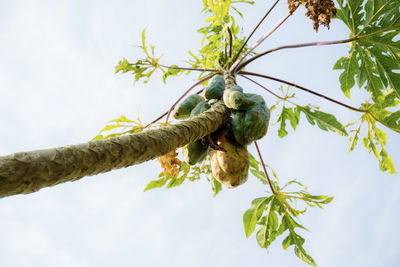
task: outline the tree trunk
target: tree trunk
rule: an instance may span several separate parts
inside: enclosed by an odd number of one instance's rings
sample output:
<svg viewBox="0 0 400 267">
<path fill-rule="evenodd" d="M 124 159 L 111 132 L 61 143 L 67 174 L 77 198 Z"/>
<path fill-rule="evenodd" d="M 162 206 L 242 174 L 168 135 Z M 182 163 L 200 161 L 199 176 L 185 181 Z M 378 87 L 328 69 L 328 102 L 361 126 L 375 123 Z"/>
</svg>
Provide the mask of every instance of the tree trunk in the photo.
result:
<svg viewBox="0 0 400 267">
<path fill-rule="evenodd" d="M 27 152 L 22 152 L 0 157 L 0 197 L 18 194 L 25 194 L 34 192 L 46 187 L 70 181 L 74 181 L 86 176 L 110 171 L 116 169 L 129 166 L 147 161 L 163 155 L 177 148 L 197 140 L 215 131 L 228 120 L 230 111 L 219 101 L 208 111 L 203 113 L 196 117 L 178 123 L 174 125 L 152 130 L 148 130 L 138 134 L 128 135 L 103 140 L 91 141 L 87 143 L 43 150 L 38 150 Z"/>
</svg>

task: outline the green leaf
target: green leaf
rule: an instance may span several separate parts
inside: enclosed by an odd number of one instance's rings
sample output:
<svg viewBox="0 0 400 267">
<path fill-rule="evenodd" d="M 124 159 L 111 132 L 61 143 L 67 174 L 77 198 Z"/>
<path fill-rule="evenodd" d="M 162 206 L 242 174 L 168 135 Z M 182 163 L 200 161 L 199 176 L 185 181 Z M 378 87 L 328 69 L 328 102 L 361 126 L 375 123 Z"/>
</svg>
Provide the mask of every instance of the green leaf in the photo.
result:
<svg viewBox="0 0 400 267">
<path fill-rule="evenodd" d="M 214 191 L 214 197 L 222 190 L 222 186 L 220 182 L 218 181 L 213 177 L 211 179 L 212 190 Z"/>
<path fill-rule="evenodd" d="M 126 125 L 117 124 L 114 124 L 110 125 L 106 125 L 99 133 L 106 131 L 107 131 L 117 128 L 122 127 L 126 127 Z"/>
<path fill-rule="evenodd" d="M 250 152 L 249 155 L 250 168 L 252 168 L 256 170 L 259 170 L 258 165 L 259 167 L 259 163 Z"/>
<path fill-rule="evenodd" d="M 379 165 L 380 169 L 383 171 L 389 171 L 389 174 L 392 174 L 396 173 L 395 167 L 393 162 L 392 158 L 388 156 L 387 152 L 383 149 L 382 149 L 380 153 L 381 159 Z"/>
<path fill-rule="evenodd" d="M 263 171 L 258 170 L 254 169 L 250 169 L 250 172 L 264 184 L 268 184 L 268 182 Z"/>
<path fill-rule="evenodd" d="M 154 180 L 149 183 L 144 190 L 145 191 L 147 191 L 155 188 L 159 188 L 165 185 L 168 179 L 167 179 L 163 177 L 164 178 L 162 178 L 158 180 Z"/>
<path fill-rule="evenodd" d="M 344 70 L 340 76 L 339 79 L 341 85 L 341 89 L 345 95 L 346 97 L 350 98 L 350 90 L 355 84 L 355 77 L 358 72 L 359 68 L 357 60 L 357 53 L 355 53 L 355 50 L 351 50 L 350 55 L 351 56 L 340 58 L 336 63 L 333 69 L 335 70 L 342 69 Z"/>
<path fill-rule="evenodd" d="M 126 122 L 133 123 L 135 122 L 131 120 L 126 117 L 127 116 L 121 115 L 120 118 L 109 121 L 112 122 L 117 122 L 115 123 L 122 122 Z"/>
<path fill-rule="evenodd" d="M 246 237 L 248 237 L 254 232 L 257 221 L 259 220 L 265 208 L 265 207 L 272 198 L 272 196 L 270 197 L 262 197 L 254 199 L 251 204 L 251 207 L 244 213 L 243 218 L 244 229 L 245 231 Z"/>
<path fill-rule="evenodd" d="M 350 145 L 349 149 L 348 153 L 349 152 L 353 151 L 357 144 L 359 137 L 360 130 L 361 128 L 362 122 L 361 122 L 356 130 L 354 135 L 351 137 L 350 138 Z"/>
<path fill-rule="evenodd" d="M 347 136 L 348 135 L 342 124 L 338 122 L 336 118 L 331 114 L 326 113 L 316 110 L 312 111 L 309 107 L 299 107 L 300 111 L 302 111 L 306 116 L 306 117 L 310 124 L 315 125 L 315 123 L 317 124 L 320 129 L 327 131 L 329 130 L 337 133 L 341 135 Z"/>
<path fill-rule="evenodd" d="M 362 9 L 364 0 L 352 0 L 350 1 L 346 0 L 346 1 L 345 5 L 343 0 L 338 0 L 338 3 L 340 7 L 341 8 L 337 10 L 337 17 L 343 21 L 349 28 L 352 32 L 356 32 L 361 22 L 363 15 Z"/>
<path fill-rule="evenodd" d="M 305 240 L 300 236 L 296 234 L 290 234 L 283 240 L 282 245 L 282 247 L 286 250 L 289 246 L 294 245 L 302 246 L 304 244 Z"/>
<path fill-rule="evenodd" d="M 340 8 L 338 11 L 338 18 L 342 20 L 349 28 L 352 36 L 356 37 L 350 49 L 351 59 L 356 55 L 357 61 L 360 61 L 360 69 L 352 69 L 357 72 L 357 82 L 360 87 L 366 82 L 365 89 L 370 92 L 374 100 L 381 95 L 388 85 L 395 91 L 398 97 L 400 97 L 400 58 L 400 42 L 397 37 L 400 33 L 400 1 L 396 0 L 369 0 L 365 1 L 359 0 L 349 0 L 345 1 L 338 1 Z M 342 86 L 346 87 L 341 79 Z"/>
<path fill-rule="evenodd" d="M 289 121 L 293 129 L 296 130 L 296 128 L 299 122 L 300 118 L 300 110 L 298 107 L 294 108 L 287 108 L 283 105 L 281 113 L 278 118 L 277 122 L 280 122 L 280 126 L 278 130 L 278 136 L 282 138 L 286 136 L 288 133 L 286 130 L 286 120 L 290 120 Z"/>
<path fill-rule="evenodd" d="M 383 121 L 385 124 L 386 125 L 397 132 L 399 132 L 400 134 L 400 111 L 396 111 L 385 117 Z"/>
<path fill-rule="evenodd" d="M 314 260 L 311 256 L 307 254 L 303 247 L 299 247 L 297 245 L 294 249 L 295 255 L 303 261 L 308 264 L 313 266 L 317 267 L 317 266 Z"/>
<path fill-rule="evenodd" d="M 392 159 L 388 155 L 384 147 L 385 147 L 387 139 L 387 135 L 376 126 L 376 121 L 371 115 L 366 115 L 365 117 L 368 122 L 368 133 L 366 137 L 364 137 L 363 141 L 364 147 L 368 149 L 369 153 L 372 151 L 379 163 L 379 168 L 383 171 L 387 171 L 391 174 L 396 173 L 395 167 Z M 377 146 L 380 146 L 380 152 L 378 152 Z"/>
<path fill-rule="evenodd" d="M 184 181 L 186 177 L 187 176 L 182 176 L 184 177 L 175 178 L 171 179 L 171 180 L 166 187 L 166 188 L 170 188 L 175 187 L 181 185 Z"/>
<path fill-rule="evenodd" d="M 270 242 L 268 240 L 269 232 L 266 225 L 263 225 L 259 230 L 256 235 L 256 238 L 258 243 L 261 248 L 268 248 L 270 244 Z"/>
</svg>

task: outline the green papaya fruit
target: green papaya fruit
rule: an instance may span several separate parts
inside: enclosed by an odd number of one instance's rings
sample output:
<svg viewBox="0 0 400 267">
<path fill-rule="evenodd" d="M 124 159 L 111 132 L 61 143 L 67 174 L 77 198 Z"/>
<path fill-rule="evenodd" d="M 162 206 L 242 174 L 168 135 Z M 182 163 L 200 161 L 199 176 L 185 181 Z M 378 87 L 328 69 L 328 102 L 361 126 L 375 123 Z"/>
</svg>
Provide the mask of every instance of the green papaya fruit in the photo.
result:
<svg viewBox="0 0 400 267">
<path fill-rule="evenodd" d="M 255 140 L 261 139 L 267 133 L 270 116 L 270 112 L 262 96 L 254 94 L 244 94 L 246 98 L 250 99 L 256 103 L 246 110 L 242 111 L 234 111 L 232 114 L 232 130 L 235 140 L 240 144 L 245 146 L 249 144 Z"/>
<path fill-rule="evenodd" d="M 205 89 L 205 97 L 208 99 L 221 99 L 223 95 L 223 93 L 225 89 L 225 81 L 222 75 L 215 75 L 211 80 L 209 84 Z"/>
<path fill-rule="evenodd" d="M 183 155 L 185 159 L 185 161 L 191 165 L 193 165 L 205 159 L 208 153 L 209 149 L 209 145 L 205 145 L 203 144 L 201 139 L 187 145 L 186 149 L 183 150 Z"/>
<path fill-rule="evenodd" d="M 202 101 L 198 103 L 197 104 L 192 110 L 190 116 L 196 116 L 202 113 L 207 110 L 211 107 L 210 104 L 209 105 L 206 101 Z"/>
<path fill-rule="evenodd" d="M 243 90 L 240 86 L 236 85 L 229 89 L 225 89 L 223 96 L 223 100 L 225 105 L 229 108 L 236 110 L 245 110 L 247 109 L 254 104 L 255 104 L 254 100 L 251 99 L 246 97 L 244 93 L 243 95 Z"/>
<path fill-rule="evenodd" d="M 204 97 L 201 96 L 196 94 L 193 94 L 184 99 L 175 109 L 173 115 L 174 118 L 177 119 L 181 119 L 188 118 L 190 115 L 193 108 L 200 102 L 205 100 Z"/>
<path fill-rule="evenodd" d="M 226 187 L 229 188 L 235 187 L 240 185 L 247 181 L 249 166 L 249 160 L 247 148 L 237 143 L 233 138 L 229 128 L 227 127 L 223 127 L 215 133 L 216 137 L 216 144 L 224 149 L 226 151 L 211 149 L 209 153 L 212 173 L 213 177 Z"/>
<path fill-rule="evenodd" d="M 183 154 L 186 162 L 190 164 L 191 165 L 193 165 L 205 159 L 208 153 L 209 149 L 209 145 L 207 145 L 203 144 L 201 139 L 187 145 L 186 149 L 183 150 Z M 206 101 L 200 101 L 192 110 L 190 116 L 196 116 L 207 110 L 211 107 Z"/>
<path fill-rule="evenodd" d="M 233 91 L 238 91 L 243 93 L 243 88 L 242 87 L 238 85 L 235 85 L 230 88 L 229 89 Z"/>
</svg>

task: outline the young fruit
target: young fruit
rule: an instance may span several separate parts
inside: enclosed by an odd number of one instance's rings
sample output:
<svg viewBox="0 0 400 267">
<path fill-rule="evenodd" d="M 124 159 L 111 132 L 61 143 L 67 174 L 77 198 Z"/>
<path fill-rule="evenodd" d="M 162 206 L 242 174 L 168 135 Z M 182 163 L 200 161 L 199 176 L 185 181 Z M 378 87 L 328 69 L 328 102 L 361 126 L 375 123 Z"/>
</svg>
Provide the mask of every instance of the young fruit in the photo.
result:
<svg viewBox="0 0 400 267">
<path fill-rule="evenodd" d="M 205 89 L 205 97 L 208 99 L 221 99 L 223 95 L 223 93 L 225 89 L 225 81 L 222 75 L 215 75 L 211 80 L 209 84 Z"/>
<path fill-rule="evenodd" d="M 209 150 L 209 145 L 205 145 L 203 144 L 201 139 L 187 145 L 186 149 L 183 149 L 183 155 L 185 159 L 185 161 L 191 165 L 193 165 L 205 159 Z"/>
<path fill-rule="evenodd" d="M 248 98 L 243 94 L 243 90 L 240 86 L 236 85 L 229 89 L 225 89 L 223 96 L 223 99 L 224 103 L 228 108 L 236 110 L 245 110 L 247 109 L 255 103 L 254 101 Z"/>
<path fill-rule="evenodd" d="M 267 133 L 270 116 L 269 110 L 265 103 L 264 99 L 260 96 L 255 94 L 244 94 L 246 98 L 250 99 L 256 103 L 248 109 L 243 111 L 234 111 L 232 114 L 232 129 L 235 140 L 240 144 L 245 146 L 249 144 L 255 140 L 262 138 Z"/>
<path fill-rule="evenodd" d="M 192 116 L 196 116 L 204 112 L 210 108 L 211 107 L 208 103 L 204 101 L 200 101 L 192 110 L 190 114 L 191 118 Z"/>
<path fill-rule="evenodd" d="M 176 108 L 173 115 L 175 119 L 181 119 L 188 118 L 190 115 L 193 108 L 200 102 L 206 100 L 202 96 L 195 94 L 189 96 L 180 103 Z"/>
<path fill-rule="evenodd" d="M 183 151 L 183 156 L 184 154 L 185 161 L 191 165 L 193 165 L 205 159 L 209 150 L 209 145 L 207 144 L 208 145 L 203 144 L 201 139 L 189 144 L 188 145 Z M 196 116 L 207 110 L 211 107 L 208 103 L 204 101 L 200 101 L 192 110 L 190 116 Z"/>
</svg>

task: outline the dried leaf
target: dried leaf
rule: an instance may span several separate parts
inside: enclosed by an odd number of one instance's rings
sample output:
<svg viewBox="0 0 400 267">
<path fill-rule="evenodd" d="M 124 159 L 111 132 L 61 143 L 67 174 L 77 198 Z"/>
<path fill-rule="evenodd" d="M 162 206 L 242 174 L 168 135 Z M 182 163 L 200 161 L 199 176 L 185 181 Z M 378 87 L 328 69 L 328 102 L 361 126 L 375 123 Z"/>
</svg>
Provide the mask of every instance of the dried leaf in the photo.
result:
<svg viewBox="0 0 400 267">
<path fill-rule="evenodd" d="M 174 150 L 156 159 L 161 163 L 161 168 L 165 169 L 163 170 L 165 177 L 168 173 L 176 179 L 179 175 L 180 169 L 182 165 L 182 161 L 181 161 L 177 158 L 178 154 L 175 149 Z"/>
</svg>

